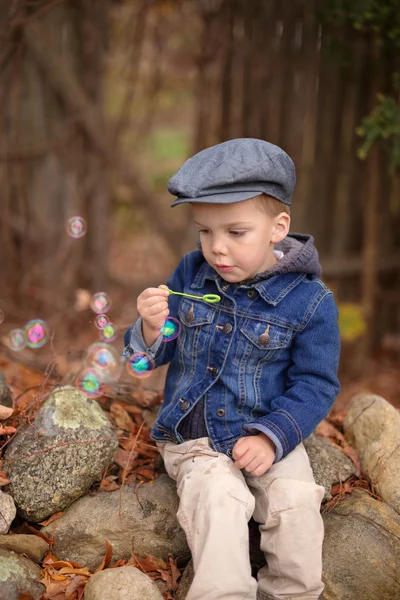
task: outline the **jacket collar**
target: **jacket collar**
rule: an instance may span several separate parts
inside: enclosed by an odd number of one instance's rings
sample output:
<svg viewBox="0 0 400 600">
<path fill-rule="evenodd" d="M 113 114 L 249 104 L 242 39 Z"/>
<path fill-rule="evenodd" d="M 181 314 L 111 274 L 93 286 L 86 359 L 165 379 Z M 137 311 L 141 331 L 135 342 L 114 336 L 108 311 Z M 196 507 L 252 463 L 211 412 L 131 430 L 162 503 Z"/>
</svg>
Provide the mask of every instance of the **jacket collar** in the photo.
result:
<svg viewBox="0 0 400 600">
<path fill-rule="evenodd" d="M 283 274 L 276 275 L 264 280 L 258 282 L 254 284 L 243 284 L 244 288 L 254 287 L 266 302 L 275 306 L 294 288 L 307 276 L 306 273 L 291 272 Z M 216 281 L 215 282 L 219 290 L 225 284 L 224 280 L 217 273 L 205 260 L 191 285 L 191 289 L 200 289 L 204 287 L 206 280 Z"/>
</svg>

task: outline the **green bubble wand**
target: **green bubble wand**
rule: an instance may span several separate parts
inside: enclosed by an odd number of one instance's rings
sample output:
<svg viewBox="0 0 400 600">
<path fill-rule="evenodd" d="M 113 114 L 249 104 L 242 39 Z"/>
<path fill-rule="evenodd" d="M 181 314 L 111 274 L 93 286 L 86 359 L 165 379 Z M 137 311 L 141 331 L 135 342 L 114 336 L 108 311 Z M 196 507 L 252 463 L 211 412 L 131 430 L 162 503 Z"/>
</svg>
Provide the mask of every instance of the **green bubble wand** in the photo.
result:
<svg viewBox="0 0 400 600">
<path fill-rule="evenodd" d="M 206 294 L 202 296 L 193 295 L 185 293 L 177 292 L 170 289 L 166 286 L 159 286 L 167 290 L 172 294 L 180 295 L 185 297 L 203 301 L 207 303 L 215 303 L 220 302 L 221 298 L 219 295 L 215 294 Z"/>
</svg>

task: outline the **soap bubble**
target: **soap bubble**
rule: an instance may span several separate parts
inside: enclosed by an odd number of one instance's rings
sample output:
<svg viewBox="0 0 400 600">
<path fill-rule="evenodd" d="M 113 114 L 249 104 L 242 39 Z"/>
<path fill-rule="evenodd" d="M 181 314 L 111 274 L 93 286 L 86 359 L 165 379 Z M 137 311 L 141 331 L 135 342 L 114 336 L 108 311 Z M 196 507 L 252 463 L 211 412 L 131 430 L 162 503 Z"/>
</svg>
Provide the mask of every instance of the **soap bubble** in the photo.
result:
<svg viewBox="0 0 400 600">
<path fill-rule="evenodd" d="M 89 398 L 95 398 L 101 396 L 104 388 L 95 370 L 89 368 L 81 372 L 78 378 L 77 383 L 77 387 L 86 394 Z"/>
<path fill-rule="evenodd" d="M 68 219 L 66 227 L 68 235 L 69 235 L 75 239 L 79 239 L 85 235 L 87 231 L 87 226 L 85 220 L 79 216 L 75 216 Z"/>
<path fill-rule="evenodd" d="M 139 378 L 145 378 L 149 376 L 155 365 L 153 360 L 150 356 L 143 352 L 137 352 L 132 355 L 126 362 L 126 369 L 130 375 Z"/>
<path fill-rule="evenodd" d="M 103 329 L 99 332 L 100 334 L 100 339 L 101 339 L 105 342 L 110 342 L 114 341 L 117 337 L 117 331 L 115 326 L 112 322 L 108 322 Z"/>
<path fill-rule="evenodd" d="M 14 351 L 20 351 L 26 347 L 26 339 L 24 334 L 24 330 L 20 329 L 14 329 L 9 333 L 8 338 L 8 344 L 10 348 Z"/>
<path fill-rule="evenodd" d="M 30 321 L 25 325 L 24 332 L 26 340 L 26 345 L 31 348 L 35 349 L 40 348 L 46 344 L 49 338 L 48 328 L 46 324 L 43 320 L 39 319 L 35 319 Z"/>
<path fill-rule="evenodd" d="M 164 325 L 161 330 L 163 336 L 162 341 L 167 342 L 171 341 L 177 338 L 180 333 L 181 329 L 181 325 L 179 321 L 172 317 L 168 317 L 165 321 Z"/>
<path fill-rule="evenodd" d="M 103 292 L 98 292 L 93 295 L 91 301 L 90 306 L 93 312 L 100 314 L 106 313 L 110 310 L 111 306 L 111 300 L 107 294 Z"/>
<path fill-rule="evenodd" d="M 0 309 L 0 324 L 4 321 L 5 317 L 5 316 L 4 312 Z"/>
<path fill-rule="evenodd" d="M 97 315 L 94 322 L 96 327 L 100 330 L 103 330 L 105 327 L 109 322 L 109 318 L 104 314 L 101 314 Z"/>
<path fill-rule="evenodd" d="M 89 347 L 87 351 L 87 357 L 86 361 L 87 367 L 95 371 L 100 382 L 109 383 L 118 379 L 122 369 L 120 356 L 116 349 L 102 342 L 96 342 Z"/>
</svg>

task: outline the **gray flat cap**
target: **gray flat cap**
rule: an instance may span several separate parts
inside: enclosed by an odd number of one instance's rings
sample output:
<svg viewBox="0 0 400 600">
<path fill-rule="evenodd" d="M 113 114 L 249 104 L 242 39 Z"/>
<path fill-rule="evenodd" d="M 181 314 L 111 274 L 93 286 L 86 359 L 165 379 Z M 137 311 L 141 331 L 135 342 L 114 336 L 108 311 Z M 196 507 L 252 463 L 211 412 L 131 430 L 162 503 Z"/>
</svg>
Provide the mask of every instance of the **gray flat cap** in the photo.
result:
<svg viewBox="0 0 400 600">
<path fill-rule="evenodd" d="M 177 197 L 171 206 L 175 206 L 179 204 L 201 202 L 206 203 L 225 204 L 243 201 L 264 193 L 269 195 L 290 206 L 296 179 L 294 163 L 288 155 L 279 147 L 263 140 L 250 138 L 237 138 L 205 149 L 187 160 L 168 182 L 168 191 Z"/>
</svg>

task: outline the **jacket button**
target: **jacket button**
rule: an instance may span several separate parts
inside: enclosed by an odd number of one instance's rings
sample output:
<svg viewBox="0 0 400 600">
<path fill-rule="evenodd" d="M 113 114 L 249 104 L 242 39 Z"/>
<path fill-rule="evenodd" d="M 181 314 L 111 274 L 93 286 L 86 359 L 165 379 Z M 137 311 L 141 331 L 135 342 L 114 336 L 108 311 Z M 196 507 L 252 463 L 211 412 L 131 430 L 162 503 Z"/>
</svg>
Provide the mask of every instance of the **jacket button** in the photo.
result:
<svg viewBox="0 0 400 600">
<path fill-rule="evenodd" d="M 217 415 L 221 417 L 225 415 L 225 410 L 223 408 L 219 408 L 217 411 Z"/>
<path fill-rule="evenodd" d="M 190 402 L 186 400 L 181 401 L 181 405 L 180 407 L 182 411 L 187 411 L 190 406 Z"/>
<path fill-rule="evenodd" d="M 247 293 L 247 296 L 251 298 L 252 297 L 254 297 L 256 292 L 255 291 L 251 289 L 251 291 L 250 289 Z"/>
<path fill-rule="evenodd" d="M 227 451 L 227 455 L 230 457 L 232 457 L 233 454 L 233 450 L 232 449 L 228 449 Z"/>
<path fill-rule="evenodd" d="M 189 323 L 191 323 L 194 319 L 194 315 L 192 311 L 188 311 L 185 315 L 185 321 Z"/>
<path fill-rule="evenodd" d="M 229 334 L 232 331 L 233 327 L 231 324 L 232 323 L 225 323 L 222 330 L 225 334 Z"/>
<path fill-rule="evenodd" d="M 211 372 L 213 377 L 216 377 L 218 374 L 218 369 L 216 367 L 212 367 L 214 368 L 211 368 Z"/>
<path fill-rule="evenodd" d="M 259 336 L 258 340 L 261 345 L 269 345 L 270 341 L 270 337 L 268 334 L 264 333 Z"/>
</svg>

